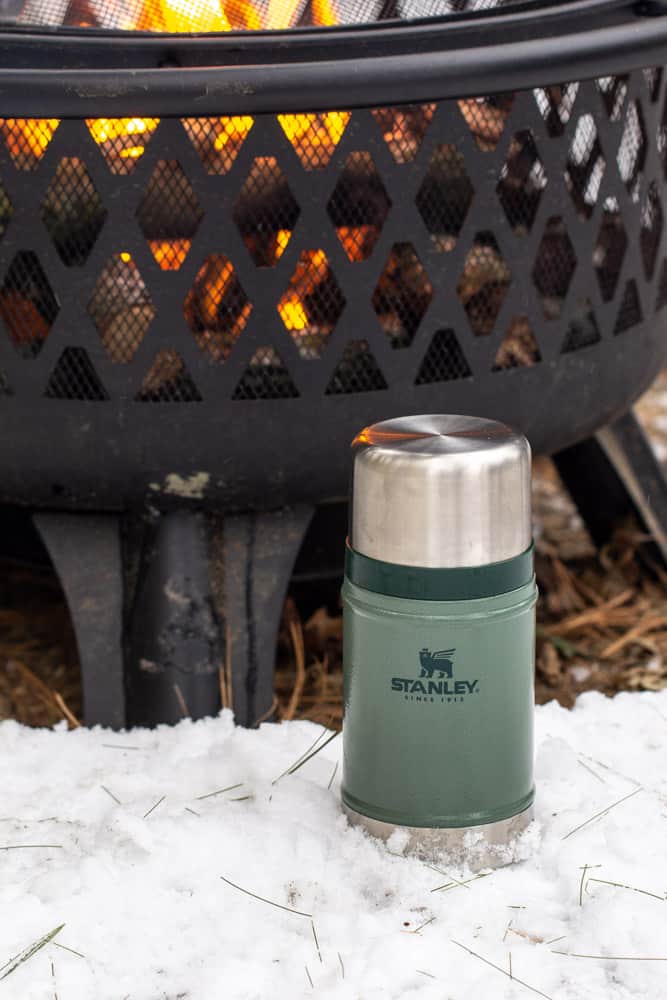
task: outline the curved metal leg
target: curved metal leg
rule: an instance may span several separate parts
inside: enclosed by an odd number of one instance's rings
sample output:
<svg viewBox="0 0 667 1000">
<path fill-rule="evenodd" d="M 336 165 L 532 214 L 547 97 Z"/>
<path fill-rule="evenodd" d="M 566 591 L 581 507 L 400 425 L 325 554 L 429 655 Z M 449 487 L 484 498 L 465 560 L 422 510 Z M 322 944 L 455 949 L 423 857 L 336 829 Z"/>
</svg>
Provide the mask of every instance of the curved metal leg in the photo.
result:
<svg viewBox="0 0 667 1000">
<path fill-rule="evenodd" d="M 596 544 L 600 545 L 608 541 L 619 518 L 634 512 L 651 535 L 663 560 L 667 563 L 667 480 L 647 437 L 632 411 L 597 432 L 595 436 L 554 455 L 554 461 L 560 474 Z"/>
</svg>

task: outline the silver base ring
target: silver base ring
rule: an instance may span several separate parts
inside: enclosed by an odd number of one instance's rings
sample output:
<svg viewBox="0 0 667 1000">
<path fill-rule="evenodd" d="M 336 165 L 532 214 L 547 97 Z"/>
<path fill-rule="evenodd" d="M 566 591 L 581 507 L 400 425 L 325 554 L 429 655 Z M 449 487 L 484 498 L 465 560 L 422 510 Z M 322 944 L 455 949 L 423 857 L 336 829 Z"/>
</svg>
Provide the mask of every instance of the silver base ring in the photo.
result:
<svg viewBox="0 0 667 1000">
<path fill-rule="evenodd" d="M 396 847 L 394 853 L 414 855 L 425 861 L 446 863 L 475 872 L 485 869 L 495 869 L 519 860 L 517 840 L 534 819 L 533 806 L 510 818 L 487 824 L 456 828 L 433 828 L 402 826 L 388 823 L 364 816 L 343 803 L 343 810 L 351 824 L 365 830 L 368 834 L 385 842 L 392 840 L 391 848 Z"/>
</svg>

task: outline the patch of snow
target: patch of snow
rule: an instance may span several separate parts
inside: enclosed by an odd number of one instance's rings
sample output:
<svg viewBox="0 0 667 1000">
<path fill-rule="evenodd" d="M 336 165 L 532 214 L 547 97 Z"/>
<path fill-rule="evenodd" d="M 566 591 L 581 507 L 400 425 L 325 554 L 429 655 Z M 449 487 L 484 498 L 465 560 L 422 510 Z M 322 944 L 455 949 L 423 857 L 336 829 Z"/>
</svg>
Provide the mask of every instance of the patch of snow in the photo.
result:
<svg viewBox="0 0 667 1000">
<path fill-rule="evenodd" d="M 667 692 L 624 694 L 609 700 L 596 692 L 582 695 L 571 712 L 553 703 L 537 709 L 537 821 L 522 838 L 524 861 L 461 885 L 470 876 L 441 864 L 441 873 L 413 858 L 402 857 L 399 833 L 389 849 L 348 825 L 340 810 L 338 774 L 329 788 L 341 750 L 340 736 L 293 774 L 271 783 L 312 744 L 320 729 L 309 722 L 263 725 L 257 732 L 234 728 L 229 711 L 214 720 L 119 734 L 101 730 L 31 730 L 9 721 L 0 725 L 1 788 L 0 849 L 3 867 L 0 903 L 0 965 L 64 922 L 60 934 L 0 983 L 0 1000 L 245 1000 L 323 998 L 334 1000 L 468 1000 L 513 1000 L 533 994 L 519 980 L 553 1000 L 663 1000 L 667 994 L 667 962 L 622 960 L 667 957 Z M 510 951 L 514 982 L 486 962 L 508 971 Z M 255 899 L 238 886 L 298 913 Z"/>
</svg>

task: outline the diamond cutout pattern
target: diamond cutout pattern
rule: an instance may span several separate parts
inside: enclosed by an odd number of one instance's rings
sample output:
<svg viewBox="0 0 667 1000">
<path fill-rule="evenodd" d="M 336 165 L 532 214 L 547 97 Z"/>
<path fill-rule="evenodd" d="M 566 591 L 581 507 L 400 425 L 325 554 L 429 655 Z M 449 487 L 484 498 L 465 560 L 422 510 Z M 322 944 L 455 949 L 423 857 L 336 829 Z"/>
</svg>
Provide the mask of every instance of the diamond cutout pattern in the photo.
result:
<svg viewBox="0 0 667 1000">
<path fill-rule="evenodd" d="M 618 203 L 615 198 L 609 198 L 605 203 L 602 219 L 595 247 L 593 253 L 593 261 L 596 271 L 602 297 L 604 301 L 609 301 L 613 298 L 628 244 L 627 237 L 619 209 Z"/>
<path fill-rule="evenodd" d="M 478 148 L 483 151 L 491 151 L 495 149 L 503 134 L 506 122 L 511 112 L 514 100 L 514 94 L 500 94 L 486 97 L 462 99 L 458 102 L 460 110 Z"/>
<path fill-rule="evenodd" d="M 224 254 L 213 254 L 208 257 L 200 269 L 184 304 L 185 319 L 200 349 L 206 353 L 212 362 L 223 363 L 229 356 L 234 345 L 245 328 L 253 307 L 243 289 L 230 260 Z"/>
<path fill-rule="evenodd" d="M 663 71 L 662 67 L 652 67 L 650 68 L 645 68 L 642 72 L 651 103 L 656 102 L 659 96 L 663 75 Z"/>
<path fill-rule="evenodd" d="M 141 402 L 193 402 L 201 399 L 209 364 L 225 364 L 236 350 L 233 383 L 206 404 L 221 407 L 234 400 L 296 399 L 299 362 L 318 361 L 317 391 L 332 396 L 394 388 L 400 376 L 388 348 L 405 351 L 403 370 L 420 386 L 471 378 L 474 351 L 464 336 L 494 337 L 475 365 L 475 385 L 491 399 L 503 389 L 498 372 L 539 364 L 543 329 L 566 354 L 656 321 L 653 313 L 667 308 L 662 181 L 667 178 L 667 110 L 664 69 L 651 67 L 593 81 L 546 86 L 508 95 L 346 111 L 158 119 L 0 119 L 0 239 L 6 255 L 0 273 L 0 330 L 21 358 L 35 358 L 49 335 L 57 340 L 39 359 L 40 389 L 47 397 L 74 401 L 125 400 L 123 385 Z M 177 331 L 146 354 L 162 301 L 164 330 Z M 127 365 L 128 371 L 105 384 L 108 365 Z M 112 253 L 101 243 L 123 228 Z M 67 317 L 59 315 L 59 300 L 67 296 Z M 0 398 L 9 392 L 7 379 L 0 376 Z"/>
<path fill-rule="evenodd" d="M 498 349 L 492 370 L 497 371 L 518 368 L 529 367 L 541 361 L 541 355 L 537 341 L 526 316 L 519 316 L 513 318 L 503 339 Z"/>
<path fill-rule="evenodd" d="M 553 216 L 547 222 L 537 254 L 532 274 L 533 280 L 541 300 L 544 318 L 548 320 L 558 318 L 561 314 L 563 303 L 567 295 L 577 264 L 574 248 L 569 237 L 564 223 L 561 217 Z"/>
<path fill-rule="evenodd" d="M 167 403 L 177 403 L 200 402 L 202 398 L 181 356 L 177 351 L 170 349 L 163 349 L 158 352 L 150 369 L 143 380 L 141 387 L 135 398 L 136 402 Z"/>
<path fill-rule="evenodd" d="M 619 335 L 640 324 L 643 320 L 643 316 L 636 283 L 634 280 L 629 280 L 626 284 L 614 329 L 614 335 Z M 656 309 L 661 307 L 656 303 Z"/>
<path fill-rule="evenodd" d="M 144 339 L 155 316 L 155 307 L 142 277 L 130 253 L 121 253 L 110 258 L 101 272 L 95 285 L 87 309 L 110 359 L 115 363 L 126 364 L 130 362 Z"/>
<path fill-rule="evenodd" d="M 58 165 L 41 206 L 41 218 L 63 263 L 67 266 L 82 266 L 88 258 L 106 220 L 107 212 L 82 160 L 75 158 L 63 158 Z"/>
<path fill-rule="evenodd" d="M 292 337 L 303 360 L 317 359 L 321 356 L 345 306 L 345 300 L 324 251 L 318 249 L 303 251 L 292 274 L 288 287 L 278 303 L 277 309 L 284 325 Z"/>
<path fill-rule="evenodd" d="M 370 256 L 377 242 L 390 208 L 391 202 L 372 157 L 369 152 L 353 152 L 348 156 L 327 207 L 328 212 L 342 246 L 350 261 L 362 261 Z"/>
<path fill-rule="evenodd" d="M 456 146 L 449 144 L 437 146 L 431 158 L 427 171 L 416 197 L 416 204 L 426 227 L 431 236 L 435 250 L 450 251 L 456 244 L 472 202 L 474 194 L 474 190 L 466 169 L 464 158 Z"/>
<path fill-rule="evenodd" d="M 657 184 L 653 181 L 649 186 L 641 209 L 640 248 L 646 277 L 650 280 L 653 276 L 664 225 L 664 216 Z"/>
<path fill-rule="evenodd" d="M 531 231 L 542 195 L 547 183 L 546 173 L 538 152 L 532 132 L 527 130 L 515 134 L 512 139 L 497 188 L 497 193 L 508 221 L 517 236 Z"/>
<path fill-rule="evenodd" d="M 107 393 L 94 368 L 86 351 L 79 347 L 67 347 L 62 353 L 49 379 L 44 394 L 47 398 L 65 400 L 94 401 L 103 401 L 109 398 Z"/>
<path fill-rule="evenodd" d="M 23 171 L 31 171 L 37 168 L 47 149 L 59 124 L 59 119 L 24 119 L 9 118 L 0 120 L 0 130 L 4 138 L 7 148 L 16 168 Z"/>
<path fill-rule="evenodd" d="M 0 181 L 0 241 L 1 241 L 9 225 L 13 213 L 13 209 L 9 197 Z"/>
<path fill-rule="evenodd" d="M 59 305 L 35 252 L 29 251 L 20 251 L 12 259 L 0 291 L 0 314 L 14 347 L 24 359 L 35 358 L 41 350 L 59 311 Z"/>
<path fill-rule="evenodd" d="M 293 147 L 304 169 L 309 171 L 325 168 L 329 163 L 345 131 L 351 116 L 349 112 L 332 111 L 327 113 L 278 115 L 278 121 L 283 131 Z"/>
<path fill-rule="evenodd" d="M 598 324 L 590 300 L 586 299 L 578 303 L 573 317 L 571 321 L 563 344 L 561 353 L 570 353 L 596 344 L 601 340 Z"/>
<path fill-rule="evenodd" d="M 426 272 L 411 243 L 396 243 L 392 248 L 373 295 L 372 304 L 382 327 L 393 348 L 409 347 L 433 297 L 433 288 Z"/>
<path fill-rule="evenodd" d="M 420 385 L 451 381 L 472 376 L 472 372 L 453 330 L 444 329 L 436 332 L 423 359 L 415 381 L 415 385 Z"/>
<path fill-rule="evenodd" d="M 573 138 L 569 148 L 565 172 L 565 180 L 577 212 L 585 218 L 590 217 L 597 202 L 606 165 L 598 135 L 598 130 L 593 116 L 589 114 L 579 116 Z"/>
<path fill-rule="evenodd" d="M 296 398 L 299 394 L 281 358 L 274 348 L 265 346 L 257 349 L 253 355 L 236 388 L 233 395 L 233 400 L 268 400 Z"/>
<path fill-rule="evenodd" d="M 407 105 L 374 109 L 372 113 L 381 131 L 388 148 L 396 163 L 401 164 L 413 161 L 418 153 L 435 112 L 436 107 L 434 103 L 420 105 Z"/>
<path fill-rule="evenodd" d="M 183 127 L 199 157 L 207 173 L 214 175 L 223 175 L 229 172 L 254 124 L 253 118 L 249 116 L 226 116 L 214 118 L 185 118 L 181 120 Z"/>
<path fill-rule="evenodd" d="M 160 122 L 159 118 L 109 118 L 87 119 L 86 124 L 91 136 L 98 147 L 112 174 L 125 175 L 132 173 L 145 152 Z"/>
<path fill-rule="evenodd" d="M 257 267 L 273 267 L 282 255 L 288 244 L 300 213 L 299 207 L 275 157 L 260 157 L 255 160 L 238 196 L 233 209 L 233 217 L 253 261 Z"/>
<path fill-rule="evenodd" d="M 646 139 L 646 132 L 642 110 L 638 101 L 632 101 L 628 106 L 624 122 L 623 131 L 616 159 L 621 178 L 633 200 L 637 200 L 639 196 L 639 186 L 645 164 L 647 144 Z"/>
<path fill-rule="evenodd" d="M 162 270 L 178 270 L 182 265 L 188 253 L 203 216 L 199 201 L 180 164 L 175 160 L 159 160 L 155 167 L 137 210 L 136 216 L 142 232 L 157 263 Z"/>
<path fill-rule="evenodd" d="M 549 136 L 554 137 L 562 135 L 571 117 L 579 86 L 577 82 L 547 87 L 534 89 L 534 94 L 537 105 L 541 115 L 544 120 Z"/>
<path fill-rule="evenodd" d="M 511 273 L 508 265 L 503 257 L 493 234 L 489 232 L 481 232 L 476 235 L 472 247 L 467 256 L 464 267 L 457 286 L 457 294 L 461 303 L 467 314 L 473 333 L 477 336 L 486 336 L 492 333 L 498 316 L 511 282 Z"/>
<path fill-rule="evenodd" d="M 604 109 L 610 121 L 615 122 L 620 120 L 628 90 L 628 77 L 624 75 L 619 76 L 609 76 L 596 79 L 596 87 L 601 96 Z"/>
<path fill-rule="evenodd" d="M 325 391 L 325 395 L 338 395 L 383 390 L 387 388 L 386 382 L 368 345 L 367 340 L 354 340 L 349 342 L 345 348 L 342 358 L 335 369 Z"/>
</svg>

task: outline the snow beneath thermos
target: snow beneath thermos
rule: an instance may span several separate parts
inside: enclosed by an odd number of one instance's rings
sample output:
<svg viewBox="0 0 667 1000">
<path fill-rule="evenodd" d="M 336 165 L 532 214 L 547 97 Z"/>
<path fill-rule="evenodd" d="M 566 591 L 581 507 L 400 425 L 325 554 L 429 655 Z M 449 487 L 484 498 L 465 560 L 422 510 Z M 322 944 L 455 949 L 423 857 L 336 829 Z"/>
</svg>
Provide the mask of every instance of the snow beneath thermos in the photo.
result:
<svg viewBox="0 0 667 1000">
<path fill-rule="evenodd" d="M 33 730 L 10 721 L 0 724 L 2 885 L 0 912 L 0 997 L 9 1000 L 215 1000 L 322 997 L 344 1000 L 399 998 L 502 1000 L 539 995 L 561 1000 L 665 1000 L 667 985 L 667 691 L 656 694 L 582 695 L 571 712 L 553 703 L 537 709 L 537 820 L 518 847 L 519 862 L 482 877 L 400 856 L 400 836 L 385 847 L 347 825 L 339 804 L 341 738 L 337 737 L 292 773 L 285 773 L 321 736 L 321 728 L 307 722 L 264 724 L 257 732 L 234 728 L 229 711 L 216 719 L 120 734 L 104 730 Z M 29 953 L 44 937 L 64 923 L 52 941 Z M 448 761 L 423 760 L 424 768 L 447 768 Z"/>
</svg>

